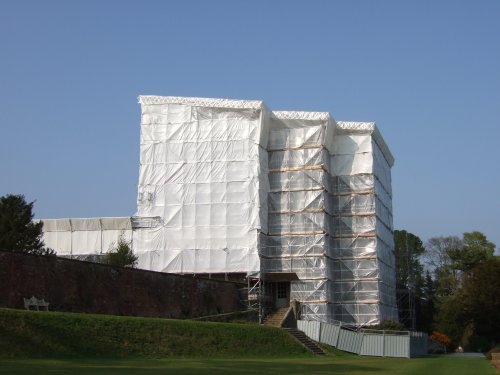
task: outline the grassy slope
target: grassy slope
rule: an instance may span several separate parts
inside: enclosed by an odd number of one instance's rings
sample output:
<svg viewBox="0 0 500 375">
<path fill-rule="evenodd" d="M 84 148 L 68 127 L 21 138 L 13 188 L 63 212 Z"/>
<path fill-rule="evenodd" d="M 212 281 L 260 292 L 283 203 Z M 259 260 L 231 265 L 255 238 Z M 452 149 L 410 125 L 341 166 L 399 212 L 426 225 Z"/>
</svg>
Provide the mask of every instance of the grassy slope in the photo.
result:
<svg viewBox="0 0 500 375">
<path fill-rule="evenodd" d="M 485 359 L 477 358 L 455 358 L 446 356 L 410 359 L 377 358 L 353 356 L 296 358 L 212 359 L 159 359 L 111 360 L 107 359 L 97 360 L 68 359 L 64 360 L 24 360 L 18 359 L 0 360 L 0 374 L 19 375 L 56 373 L 78 375 L 113 375 L 142 374 L 149 375 L 173 373 L 177 375 L 198 374 L 254 374 L 258 375 L 297 374 L 306 374 L 391 375 L 422 375 L 495 375 L 495 371 Z"/>
<path fill-rule="evenodd" d="M 312 356 L 279 329 L 247 324 L 231 324 L 168 320 L 49 312 L 30 312 L 18 310 L 0 309 L 0 374 L 22 375 L 26 374 L 69 373 L 76 375 L 93 374 L 146 374 L 150 375 L 172 373 L 177 375 L 207 373 L 230 374 L 325 374 L 329 373 L 354 375 L 393 374 L 494 375 L 495 371 L 485 359 L 442 356 L 408 359 L 361 357 L 332 349 L 327 357 Z M 163 359 L 153 359 L 144 357 L 154 357 Z"/>
<path fill-rule="evenodd" d="M 0 357 L 61 358 L 70 357 L 105 358 L 128 357 L 241 357 L 310 355 L 304 348 L 280 329 L 250 324 L 217 323 L 99 315 L 51 312 L 40 312 L 6 309 L 0 309 Z"/>
</svg>

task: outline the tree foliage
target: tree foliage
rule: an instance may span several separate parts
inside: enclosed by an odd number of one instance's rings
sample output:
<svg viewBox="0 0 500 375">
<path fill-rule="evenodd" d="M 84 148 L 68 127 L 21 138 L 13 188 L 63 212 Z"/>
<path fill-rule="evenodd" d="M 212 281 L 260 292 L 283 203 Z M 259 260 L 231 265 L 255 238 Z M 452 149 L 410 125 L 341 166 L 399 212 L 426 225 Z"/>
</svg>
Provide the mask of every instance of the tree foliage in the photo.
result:
<svg viewBox="0 0 500 375">
<path fill-rule="evenodd" d="M 464 274 L 463 282 L 454 293 L 443 297 L 438 300 L 438 310 L 435 319 L 436 319 L 435 326 L 440 330 L 452 337 L 455 342 L 460 342 L 466 327 L 472 327 L 472 331 L 476 337 L 482 337 L 494 343 L 500 342 L 500 300 L 497 293 L 500 289 L 500 257 L 492 257 L 492 258 L 479 264 L 470 271 Z M 484 345 L 482 349 L 488 349 Z"/>
<path fill-rule="evenodd" d="M 493 257 L 495 245 L 487 240 L 486 236 L 480 232 L 476 232 L 463 233 L 463 239 L 453 236 L 431 238 L 426 245 L 426 251 L 424 257 L 427 265 L 433 270 L 437 286 L 436 292 L 438 297 L 444 297 L 453 294 L 460 286 L 465 273 L 469 272 L 475 267 Z"/>
<path fill-rule="evenodd" d="M 433 321 L 436 310 L 435 300 L 436 296 L 436 284 L 429 270 L 427 270 L 425 274 L 424 281 L 420 298 L 417 301 L 416 307 L 416 311 L 417 329 L 420 331 L 431 332 L 433 328 Z"/>
<path fill-rule="evenodd" d="M 117 246 L 112 247 L 109 252 L 105 255 L 104 259 L 104 263 L 110 265 L 122 267 L 129 267 L 133 268 L 136 266 L 138 258 L 133 252 L 131 248 L 131 243 L 127 241 L 121 235 L 116 245 Z"/>
<path fill-rule="evenodd" d="M 464 280 L 463 286 L 460 292 L 460 296 L 463 306 L 463 321 L 466 323 L 472 323 L 476 334 L 489 338 L 491 341 L 500 342 L 500 300 L 499 296 L 500 290 L 500 257 L 495 256 L 479 264 Z"/>
<path fill-rule="evenodd" d="M 436 297 L 437 299 L 445 297 L 450 295 L 454 293 L 458 288 L 460 284 L 457 270 L 452 269 L 449 265 L 445 267 L 439 268 L 434 271 L 435 282 L 436 288 Z"/>
<path fill-rule="evenodd" d="M 421 239 L 417 236 L 404 230 L 395 230 L 394 233 L 395 251 L 396 263 L 396 281 L 399 287 L 403 287 L 411 289 L 419 295 L 423 284 L 423 268 L 420 262 L 420 257 L 424 252 L 424 247 Z"/>
<path fill-rule="evenodd" d="M 423 255 L 424 260 L 428 267 L 434 270 L 439 269 L 447 268 L 450 264 L 451 260 L 449 256 L 449 250 L 454 249 L 462 248 L 463 244 L 462 240 L 456 236 L 447 236 L 445 237 L 442 236 L 430 238 L 427 242 L 425 246 L 425 252 Z"/>
<path fill-rule="evenodd" d="M 440 331 L 445 333 L 452 338 L 455 343 L 460 342 L 466 325 L 464 323 L 463 306 L 461 298 L 458 294 L 452 294 L 450 295 L 444 296 L 436 301 L 437 307 L 437 311 L 435 317 L 435 328 Z"/>
<path fill-rule="evenodd" d="M 429 239 L 424 247 L 418 237 L 406 231 L 394 231 L 395 240 L 396 276 L 398 287 L 411 289 L 415 295 L 415 302 L 417 329 L 429 332 L 437 330 L 447 335 L 457 344 L 471 337 L 487 338 L 490 342 L 500 342 L 500 300 L 497 295 L 500 288 L 500 259 L 494 256 L 495 245 L 481 232 L 465 232 L 462 238 L 456 236 L 436 237 Z"/>
<path fill-rule="evenodd" d="M 408 328 L 414 328 L 412 324 L 413 322 L 404 311 L 408 311 L 415 301 L 416 318 L 417 328 L 422 329 L 422 324 L 425 318 L 422 316 L 422 312 L 425 308 L 425 302 L 421 300 L 425 281 L 423 276 L 424 270 L 420 260 L 421 256 L 425 250 L 421 239 L 417 236 L 405 230 L 394 230 L 396 272 L 396 281 L 398 302 L 398 308 L 401 314 L 400 315 L 401 322 L 408 325 Z"/>
<path fill-rule="evenodd" d="M 451 261 L 451 267 L 454 269 L 465 272 L 470 272 L 473 268 L 486 261 L 494 257 L 495 244 L 487 240 L 486 236 L 480 232 L 475 231 L 468 233 L 464 233 L 462 242 L 463 246 L 460 248 L 452 248 L 448 250 L 448 254 Z"/>
<path fill-rule="evenodd" d="M 439 343 L 447 348 L 451 348 L 452 346 L 452 341 L 450 337 L 449 337 L 445 334 L 437 331 L 433 331 L 431 336 L 429 337 L 433 340 Z"/>
<path fill-rule="evenodd" d="M 498 258 L 494 256 L 495 244 L 487 240 L 486 236 L 480 232 L 468 232 L 463 234 L 462 240 L 455 236 L 431 238 L 427 243 L 425 258 L 427 264 L 432 271 L 435 294 L 433 301 L 436 311 L 434 315 L 434 327 L 450 336 L 456 343 L 461 341 L 472 333 L 486 337 L 493 341 L 500 341 L 499 319 L 500 303 L 497 295 L 500 288 L 500 270 Z M 465 331 L 469 332 L 464 336 Z"/>
<path fill-rule="evenodd" d="M 55 254 L 53 250 L 44 248 L 44 244 L 42 238 L 42 232 L 43 222 L 34 222 L 33 208 L 34 202 L 27 203 L 23 195 L 12 195 L 10 194 L 0 197 L 0 249 L 38 255 L 50 255 Z"/>
<path fill-rule="evenodd" d="M 407 327 L 403 324 L 397 321 L 396 321 L 388 319 L 382 321 L 377 325 L 372 326 L 368 327 L 371 329 L 382 330 L 403 331 L 407 331 Z"/>
</svg>

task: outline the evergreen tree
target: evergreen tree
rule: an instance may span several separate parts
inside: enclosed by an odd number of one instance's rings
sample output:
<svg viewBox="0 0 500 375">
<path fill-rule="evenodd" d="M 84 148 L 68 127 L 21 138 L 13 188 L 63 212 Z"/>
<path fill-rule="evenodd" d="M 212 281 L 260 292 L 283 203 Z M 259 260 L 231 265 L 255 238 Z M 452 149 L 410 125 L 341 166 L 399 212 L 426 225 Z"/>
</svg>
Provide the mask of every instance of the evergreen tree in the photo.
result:
<svg viewBox="0 0 500 375">
<path fill-rule="evenodd" d="M 33 208 L 34 202 L 27 203 L 23 195 L 9 195 L 11 194 L 0 197 L 0 249 L 5 250 L 40 255 L 50 255 L 54 254 L 53 250 L 45 249 L 42 237 L 42 232 L 43 222 L 33 222 Z"/>
<path fill-rule="evenodd" d="M 422 290 L 422 295 L 419 302 L 417 314 L 417 328 L 419 331 L 430 332 L 432 331 L 433 327 L 434 316 L 436 311 L 435 305 L 436 291 L 436 286 L 431 274 L 428 269 L 425 274 L 423 287 Z"/>
<path fill-rule="evenodd" d="M 115 247 L 111 249 L 104 257 L 104 263 L 110 265 L 122 267 L 129 267 L 133 268 L 136 266 L 138 258 L 132 251 L 130 242 L 126 241 L 121 235 Z"/>
<path fill-rule="evenodd" d="M 395 230 L 394 233 L 395 251 L 396 265 L 396 281 L 399 288 L 408 288 L 417 296 L 421 295 L 424 282 L 423 277 L 423 267 L 420 261 L 420 257 L 425 251 L 422 241 L 419 237 L 405 230 Z"/>
<path fill-rule="evenodd" d="M 399 318 L 402 323 L 407 325 L 409 329 L 420 328 L 422 306 L 420 300 L 424 284 L 423 271 L 423 267 L 420 261 L 420 257 L 424 250 L 423 244 L 419 237 L 404 230 L 394 230 L 396 273 L 397 301 L 399 313 Z"/>
</svg>

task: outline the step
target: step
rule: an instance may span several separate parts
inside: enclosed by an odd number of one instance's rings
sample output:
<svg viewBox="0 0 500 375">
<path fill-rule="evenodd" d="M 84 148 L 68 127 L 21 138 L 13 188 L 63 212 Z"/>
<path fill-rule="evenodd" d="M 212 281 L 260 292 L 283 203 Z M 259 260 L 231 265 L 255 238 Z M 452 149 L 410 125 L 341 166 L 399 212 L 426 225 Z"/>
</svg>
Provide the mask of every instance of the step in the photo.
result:
<svg viewBox="0 0 500 375">
<path fill-rule="evenodd" d="M 277 310 L 266 316 L 263 322 L 264 324 L 269 325 L 279 326 L 289 309 L 288 307 L 284 308 L 281 308 Z"/>
<path fill-rule="evenodd" d="M 283 328 L 283 330 L 287 332 L 300 342 L 308 349 L 317 355 L 324 355 L 326 354 L 321 348 L 317 346 L 315 342 L 310 339 L 301 331 L 295 329 L 289 328 Z"/>
</svg>

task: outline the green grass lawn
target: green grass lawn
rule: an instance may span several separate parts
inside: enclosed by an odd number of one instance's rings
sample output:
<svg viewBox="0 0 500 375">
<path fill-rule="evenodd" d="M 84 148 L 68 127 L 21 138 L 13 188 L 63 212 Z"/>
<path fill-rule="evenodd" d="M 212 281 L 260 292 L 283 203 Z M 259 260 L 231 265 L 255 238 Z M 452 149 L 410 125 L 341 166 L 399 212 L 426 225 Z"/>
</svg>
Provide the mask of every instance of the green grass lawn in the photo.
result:
<svg viewBox="0 0 500 375">
<path fill-rule="evenodd" d="M 383 375 L 387 374 L 426 375 L 442 374 L 457 375 L 495 375 L 495 372 L 487 360 L 480 358 L 458 358 L 446 356 L 438 356 L 410 359 L 376 358 L 351 355 L 330 355 L 326 357 L 294 358 L 232 359 L 97 359 L 8 359 L 0 360 L 0 374 L 18 375 L 25 374 L 60 374 L 83 375 L 118 374 L 122 375 L 133 374 L 145 374 L 149 375 L 164 374 L 257 374 L 261 375 L 270 374 L 334 374 L 367 375 L 374 374 Z"/>
<path fill-rule="evenodd" d="M 0 374 L 69 374 L 73 375 L 88 374 L 145 374 L 149 375 L 162 374 L 277 374 L 379 374 L 432 375 L 436 374 L 463 375 L 496 375 L 487 359 L 447 356 L 433 356 L 411 359 L 363 357 L 342 352 L 330 347 L 325 347 L 328 353 L 325 357 L 314 356 L 288 334 L 278 328 L 251 324 L 214 323 L 54 312 L 37 312 L 7 309 L 0 309 Z"/>
<path fill-rule="evenodd" d="M 0 358 L 138 358 L 142 357 L 157 358 L 191 358 L 195 357 L 212 358 L 216 357 L 220 358 L 314 356 L 288 334 L 279 328 L 252 324 L 220 323 L 162 319 L 55 312 L 38 312 L 0 308 Z"/>
</svg>

